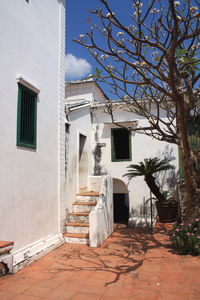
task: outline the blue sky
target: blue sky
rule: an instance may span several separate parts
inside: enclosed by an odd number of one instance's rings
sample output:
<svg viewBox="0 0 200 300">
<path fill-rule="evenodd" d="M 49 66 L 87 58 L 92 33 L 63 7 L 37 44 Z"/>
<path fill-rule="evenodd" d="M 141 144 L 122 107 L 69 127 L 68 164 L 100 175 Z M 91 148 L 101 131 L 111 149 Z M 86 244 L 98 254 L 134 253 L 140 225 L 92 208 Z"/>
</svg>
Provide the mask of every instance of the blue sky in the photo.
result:
<svg viewBox="0 0 200 300">
<path fill-rule="evenodd" d="M 87 18 L 93 19 L 93 17 L 88 11 L 89 8 L 95 9 L 103 6 L 102 5 L 99 0 L 68 0 L 67 3 L 66 28 L 66 46 L 67 62 L 68 70 L 66 80 L 77 80 L 89 74 L 94 74 L 95 68 L 99 66 L 87 50 L 71 40 L 75 37 L 78 38 L 79 34 L 83 34 L 88 31 L 90 27 L 87 22 Z M 131 5 L 131 1 L 127 0 L 124 1 L 120 0 L 111 0 L 110 2 L 113 7 L 114 11 L 121 15 L 121 20 L 125 20 L 127 17 L 127 12 L 130 11 Z"/>
<path fill-rule="evenodd" d="M 89 16 L 88 8 L 95 8 L 99 6 L 99 0 L 68 0 L 67 3 L 66 28 L 66 54 L 68 54 L 67 59 L 67 75 L 66 80 L 73 80 L 80 79 L 84 76 L 86 76 L 94 71 L 96 64 L 88 52 L 85 48 L 72 41 L 74 37 L 79 37 L 79 34 L 84 33 L 89 30 L 89 26 L 87 23 L 87 19 Z"/>
<path fill-rule="evenodd" d="M 95 74 L 95 68 L 100 68 L 87 49 L 72 41 L 74 37 L 78 39 L 80 34 L 84 34 L 90 30 L 90 26 L 88 23 L 88 19 L 90 19 L 95 23 L 97 19 L 89 13 L 88 9 L 90 8 L 94 10 L 100 7 L 104 7 L 99 0 L 67 0 L 66 3 L 67 8 L 66 11 L 66 81 L 74 80 L 78 80 L 86 77 L 91 74 Z M 130 0 L 110 0 L 108 1 L 112 11 L 115 12 L 123 24 L 128 26 L 132 22 L 129 17 L 133 12 L 133 2 Z M 102 85 L 105 92 L 109 97 L 113 98 L 109 92 L 109 86 Z M 142 7 L 144 8 L 148 6 L 149 1 L 142 1 L 144 6 Z M 157 0 L 154 5 L 154 9 L 158 4 Z M 175 1 L 181 3 L 181 1 Z M 98 39 L 98 36 L 95 37 Z"/>
<path fill-rule="evenodd" d="M 100 7 L 103 7 L 99 0 L 67 0 L 66 5 L 67 9 L 66 10 L 66 81 L 77 80 L 84 78 L 91 74 L 95 74 L 95 69 L 99 67 L 97 63 L 93 58 L 87 49 L 72 41 L 74 37 L 78 38 L 80 34 L 84 34 L 89 31 L 90 27 L 87 22 L 88 17 L 89 18 L 94 21 L 94 16 L 89 13 L 88 9 L 90 8 L 94 10 Z M 132 13 L 132 1 L 128 0 L 110 0 L 109 3 L 114 12 L 119 16 L 119 14 L 122 22 L 126 23 L 127 17 L 127 13 Z M 109 86 L 101 83 L 100 85 L 106 94 L 111 98 L 117 98 L 110 91 Z"/>
</svg>

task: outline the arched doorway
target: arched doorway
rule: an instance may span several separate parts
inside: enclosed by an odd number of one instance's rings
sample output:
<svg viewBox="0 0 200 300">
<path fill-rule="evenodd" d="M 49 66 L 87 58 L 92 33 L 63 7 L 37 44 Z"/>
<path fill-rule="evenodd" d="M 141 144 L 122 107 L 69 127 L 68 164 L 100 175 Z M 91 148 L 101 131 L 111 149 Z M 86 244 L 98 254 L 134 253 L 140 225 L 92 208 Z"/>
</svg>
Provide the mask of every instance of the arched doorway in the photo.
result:
<svg viewBox="0 0 200 300">
<path fill-rule="evenodd" d="M 129 214 L 129 205 L 128 190 L 126 185 L 123 181 L 119 179 L 113 178 L 113 197 L 114 217 L 114 221 L 115 223 L 119 223 L 128 224 Z"/>
</svg>

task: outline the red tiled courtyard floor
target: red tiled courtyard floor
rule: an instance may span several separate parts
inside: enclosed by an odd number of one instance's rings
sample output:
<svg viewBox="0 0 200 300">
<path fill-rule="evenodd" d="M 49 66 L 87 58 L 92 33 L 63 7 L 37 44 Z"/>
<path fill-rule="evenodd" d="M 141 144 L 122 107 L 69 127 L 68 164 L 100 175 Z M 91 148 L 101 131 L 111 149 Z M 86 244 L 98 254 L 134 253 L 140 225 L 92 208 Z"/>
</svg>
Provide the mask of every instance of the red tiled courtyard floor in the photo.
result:
<svg viewBox="0 0 200 300">
<path fill-rule="evenodd" d="M 64 300 L 68 299 L 77 300 L 94 300 L 98 299 L 111 300 L 125 300 L 129 299 L 142 300 L 200 300 L 200 258 L 189 256 L 180 256 L 172 253 L 169 244 L 166 226 L 159 225 L 155 230 L 153 234 L 147 231 L 123 227 L 117 228 L 110 238 L 99 248 L 90 248 L 84 245 L 72 245 L 66 244 L 53 251 L 37 261 L 15 274 L 6 276 L 0 279 L 0 300 Z"/>
</svg>

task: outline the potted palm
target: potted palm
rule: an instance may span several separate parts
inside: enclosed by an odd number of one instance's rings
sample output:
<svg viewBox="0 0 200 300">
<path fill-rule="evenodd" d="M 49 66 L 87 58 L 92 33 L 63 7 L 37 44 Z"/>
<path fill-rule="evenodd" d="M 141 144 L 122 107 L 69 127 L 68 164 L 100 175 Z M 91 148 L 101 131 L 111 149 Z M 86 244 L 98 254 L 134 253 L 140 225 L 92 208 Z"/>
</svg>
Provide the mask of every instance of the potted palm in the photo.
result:
<svg viewBox="0 0 200 300">
<path fill-rule="evenodd" d="M 129 171 L 123 175 L 128 177 L 129 181 L 134 178 L 140 176 L 144 176 L 144 179 L 148 186 L 151 192 L 156 198 L 156 206 L 160 222 L 166 223 L 175 221 L 177 217 L 178 211 L 178 206 L 177 202 L 176 202 L 171 199 L 167 198 L 167 192 L 161 192 L 159 187 L 156 183 L 155 179 L 157 179 L 152 175 L 161 171 L 166 171 L 174 168 L 174 166 L 169 164 L 169 160 L 165 159 L 161 159 L 157 158 L 148 158 L 144 159 L 144 161 L 137 164 L 128 165 Z"/>
</svg>

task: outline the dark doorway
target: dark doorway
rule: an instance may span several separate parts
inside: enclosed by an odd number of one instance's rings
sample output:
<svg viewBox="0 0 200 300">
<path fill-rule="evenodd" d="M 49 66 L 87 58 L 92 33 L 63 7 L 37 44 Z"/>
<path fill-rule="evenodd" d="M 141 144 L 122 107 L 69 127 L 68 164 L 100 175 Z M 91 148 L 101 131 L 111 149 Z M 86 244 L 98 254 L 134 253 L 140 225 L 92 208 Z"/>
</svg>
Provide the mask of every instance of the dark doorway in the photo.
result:
<svg viewBox="0 0 200 300">
<path fill-rule="evenodd" d="M 127 194 L 123 193 L 114 193 L 113 195 L 114 213 L 114 221 L 115 223 L 119 223 L 128 224 L 129 213 L 129 209 L 128 202 Z"/>
</svg>

